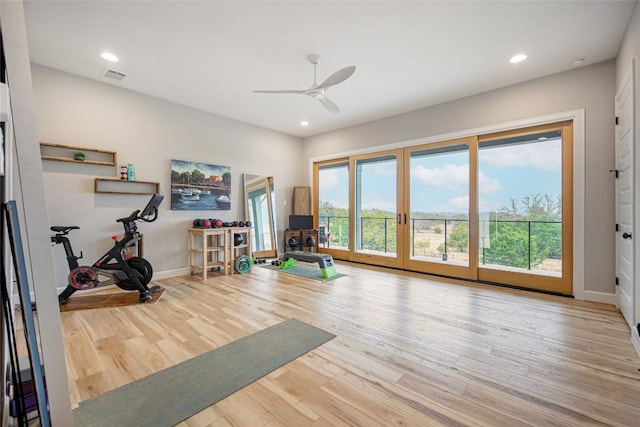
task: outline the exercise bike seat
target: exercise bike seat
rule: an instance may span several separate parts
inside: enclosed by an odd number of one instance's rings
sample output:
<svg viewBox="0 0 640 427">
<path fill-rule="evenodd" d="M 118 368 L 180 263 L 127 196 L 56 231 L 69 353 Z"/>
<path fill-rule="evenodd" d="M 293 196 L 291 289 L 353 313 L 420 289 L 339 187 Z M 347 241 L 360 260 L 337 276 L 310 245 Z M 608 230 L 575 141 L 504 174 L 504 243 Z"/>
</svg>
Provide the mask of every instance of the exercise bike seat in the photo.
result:
<svg viewBox="0 0 640 427">
<path fill-rule="evenodd" d="M 69 231 L 81 228 L 78 226 L 51 226 L 50 229 L 52 231 L 58 233 L 68 234 Z"/>
</svg>

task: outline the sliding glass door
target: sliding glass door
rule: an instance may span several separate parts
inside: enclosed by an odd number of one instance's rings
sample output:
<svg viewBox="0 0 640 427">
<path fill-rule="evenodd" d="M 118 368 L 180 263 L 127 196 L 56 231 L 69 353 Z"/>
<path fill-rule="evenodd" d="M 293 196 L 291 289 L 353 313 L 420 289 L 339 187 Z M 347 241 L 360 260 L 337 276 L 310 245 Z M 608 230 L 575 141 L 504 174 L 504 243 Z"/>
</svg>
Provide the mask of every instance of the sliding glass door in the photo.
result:
<svg viewBox="0 0 640 427">
<path fill-rule="evenodd" d="M 526 128 L 350 157 L 316 165 L 315 184 L 318 210 L 316 215 L 332 236 L 322 251 L 333 251 L 337 258 L 453 277 L 498 283 L 566 294 L 572 294 L 572 140 L 573 130 L 571 122 Z"/>
<path fill-rule="evenodd" d="M 479 194 L 480 205 L 478 222 L 479 236 L 479 279 L 562 293 L 572 293 L 572 245 L 571 161 L 572 155 L 572 128 L 570 122 L 519 131 L 513 131 L 480 137 L 478 156 L 478 174 L 491 181 L 491 185 L 480 185 Z"/>
<path fill-rule="evenodd" d="M 401 266 L 402 240 L 400 233 L 400 227 L 406 219 L 399 211 L 398 207 L 401 203 L 402 190 L 400 186 L 402 173 L 402 150 L 378 153 L 373 156 L 356 156 L 351 159 L 353 172 L 353 190 L 354 202 L 352 211 L 353 235 L 353 248 L 351 260 L 395 267 Z"/>
<path fill-rule="evenodd" d="M 407 269 L 466 278 L 475 278 L 475 246 L 472 241 L 470 222 L 471 212 L 475 212 L 475 178 L 472 172 L 471 159 L 475 154 L 476 138 L 470 138 L 405 149 L 405 163 L 409 166 L 405 177 L 407 197 L 405 211 L 409 217 L 406 229 L 408 246 L 404 264 Z"/>
<path fill-rule="evenodd" d="M 348 160 L 338 160 L 315 164 L 314 180 L 316 192 L 316 213 L 314 217 L 317 221 L 316 226 L 320 233 L 319 246 L 323 251 L 331 254 L 338 259 L 344 259 L 350 248 L 350 187 L 349 164 Z"/>
</svg>

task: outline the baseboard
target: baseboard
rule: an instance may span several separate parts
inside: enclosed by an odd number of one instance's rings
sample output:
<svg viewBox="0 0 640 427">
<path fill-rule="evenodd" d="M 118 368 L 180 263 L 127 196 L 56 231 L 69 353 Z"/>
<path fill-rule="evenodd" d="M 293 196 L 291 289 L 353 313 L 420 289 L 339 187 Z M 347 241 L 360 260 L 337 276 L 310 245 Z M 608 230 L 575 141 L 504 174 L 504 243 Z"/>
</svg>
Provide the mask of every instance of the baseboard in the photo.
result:
<svg viewBox="0 0 640 427">
<path fill-rule="evenodd" d="M 632 328 L 631 339 L 632 342 L 639 356 L 640 356 L 640 336 L 637 331 Z"/>
<path fill-rule="evenodd" d="M 153 279 L 154 280 L 158 280 L 170 278 L 190 274 L 191 272 L 189 267 L 185 267 L 177 269 L 163 271 L 159 272 L 154 272 Z"/>
<path fill-rule="evenodd" d="M 608 293 L 595 291 L 591 291 L 585 290 L 584 293 L 584 300 L 587 301 L 603 303 L 613 305 L 615 306 L 617 303 L 617 298 L 615 293 Z"/>
</svg>

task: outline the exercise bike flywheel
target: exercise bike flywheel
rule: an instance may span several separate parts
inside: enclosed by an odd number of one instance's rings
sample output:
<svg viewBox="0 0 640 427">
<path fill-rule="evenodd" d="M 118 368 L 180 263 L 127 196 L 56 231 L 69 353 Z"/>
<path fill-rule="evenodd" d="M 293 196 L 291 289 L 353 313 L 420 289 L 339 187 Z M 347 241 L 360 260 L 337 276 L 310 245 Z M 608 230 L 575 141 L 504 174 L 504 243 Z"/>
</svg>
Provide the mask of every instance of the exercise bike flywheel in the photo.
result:
<svg viewBox="0 0 640 427">
<path fill-rule="evenodd" d="M 69 273 L 68 278 L 68 284 L 74 288 L 79 290 L 83 290 L 88 289 L 95 287 L 98 283 L 98 279 L 97 274 L 94 270 L 89 267 L 81 266 L 74 269 Z"/>
</svg>

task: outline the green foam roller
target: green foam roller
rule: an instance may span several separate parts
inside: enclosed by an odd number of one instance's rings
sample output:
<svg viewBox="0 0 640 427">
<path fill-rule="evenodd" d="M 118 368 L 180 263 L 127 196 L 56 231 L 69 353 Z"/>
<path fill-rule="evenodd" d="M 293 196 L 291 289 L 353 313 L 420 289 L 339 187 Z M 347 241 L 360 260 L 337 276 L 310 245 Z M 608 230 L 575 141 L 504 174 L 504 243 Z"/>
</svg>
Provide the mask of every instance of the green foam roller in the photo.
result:
<svg viewBox="0 0 640 427">
<path fill-rule="evenodd" d="M 250 257 L 246 255 L 241 255 L 236 258 L 235 263 L 235 268 L 238 273 L 243 274 L 249 272 L 251 268 L 252 262 Z"/>
</svg>

